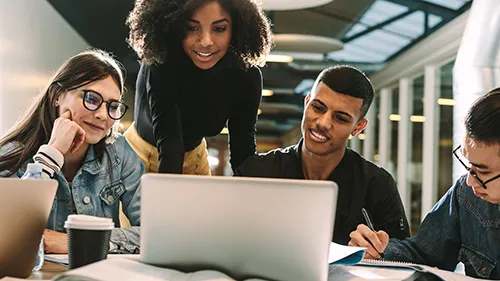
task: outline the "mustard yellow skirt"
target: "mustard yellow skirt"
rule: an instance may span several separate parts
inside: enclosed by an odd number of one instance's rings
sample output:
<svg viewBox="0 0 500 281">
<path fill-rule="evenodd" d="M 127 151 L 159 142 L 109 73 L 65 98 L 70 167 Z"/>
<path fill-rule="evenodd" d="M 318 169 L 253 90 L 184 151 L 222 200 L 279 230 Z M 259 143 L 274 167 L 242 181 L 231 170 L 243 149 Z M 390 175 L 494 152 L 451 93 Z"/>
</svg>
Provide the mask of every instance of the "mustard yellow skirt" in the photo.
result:
<svg viewBox="0 0 500 281">
<path fill-rule="evenodd" d="M 124 135 L 130 145 L 144 164 L 147 173 L 158 173 L 158 151 L 156 147 L 143 140 L 138 134 L 135 128 L 135 124 L 133 122 Z M 201 144 L 191 151 L 184 153 L 183 174 L 204 175 L 211 175 L 211 172 L 208 160 L 208 154 L 206 140 L 203 138 Z"/>
</svg>

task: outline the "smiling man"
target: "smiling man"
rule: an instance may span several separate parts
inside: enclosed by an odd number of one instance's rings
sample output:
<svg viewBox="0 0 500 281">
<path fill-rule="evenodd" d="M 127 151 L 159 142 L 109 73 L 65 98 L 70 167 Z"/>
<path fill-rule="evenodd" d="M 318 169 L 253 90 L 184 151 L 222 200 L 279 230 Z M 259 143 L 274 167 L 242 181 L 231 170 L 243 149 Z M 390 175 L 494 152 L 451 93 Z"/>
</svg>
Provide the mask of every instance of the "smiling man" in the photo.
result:
<svg viewBox="0 0 500 281">
<path fill-rule="evenodd" d="M 350 136 L 355 136 L 365 128 L 368 121 L 364 117 L 373 99 L 374 91 L 371 83 L 365 75 L 355 68 L 348 66 L 335 66 L 327 69 L 320 73 L 310 93 L 305 97 L 305 108 L 302 121 L 302 138 L 297 145 L 271 151 L 266 154 L 250 156 L 235 172 L 235 176 L 263 177 L 320 180 L 330 180 L 338 183 L 339 189 L 333 241 L 342 244 L 347 244 L 349 240 L 349 233 L 355 230 L 358 224 L 364 223 L 364 218 L 360 209 L 364 208 L 371 214 L 373 223 L 376 228 L 386 231 L 391 237 L 404 238 L 409 236 L 408 224 L 397 188 L 394 180 L 388 172 L 365 159 L 355 152 L 345 147 Z"/>
<path fill-rule="evenodd" d="M 458 262 L 462 262 L 465 266 L 465 271 L 468 276 L 492 279 L 500 279 L 500 121 L 500 87 L 477 100 L 470 109 L 465 119 L 466 134 L 461 145 L 453 151 L 454 156 L 468 172 L 455 183 L 426 216 L 417 234 L 413 237 L 404 240 L 388 239 L 387 234 L 382 231 L 374 232 L 364 225 L 360 225 L 356 231 L 351 234 L 352 239 L 349 244 L 367 247 L 366 258 L 379 258 L 378 253 L 383 253 L 385 259 L 426 264 L 448 270 L 454 270 Z"/>
</svg>

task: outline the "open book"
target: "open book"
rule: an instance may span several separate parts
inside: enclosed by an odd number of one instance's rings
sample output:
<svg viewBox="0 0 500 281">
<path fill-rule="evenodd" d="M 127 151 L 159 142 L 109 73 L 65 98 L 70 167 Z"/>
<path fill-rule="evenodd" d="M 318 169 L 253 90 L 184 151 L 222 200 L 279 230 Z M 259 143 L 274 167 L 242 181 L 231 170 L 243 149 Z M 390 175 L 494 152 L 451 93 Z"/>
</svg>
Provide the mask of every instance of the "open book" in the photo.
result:
<svg viewBox="0 0 500 281">
<path fill-rule="evenodd" d="M 139 280 L 154 281 L 158 280 L 179 281 L 234 281 L 231 277 L 219 271 L 211 270 L 202 270 L 189 273 L 185 273 L 177 270 L 159 267 L 139 262 L 137 254 L 135 257 L 127 256 L 118 259 L 119 255 L 112 255 L 106 260 L 91 264 L 83 267 L 68 271 L 58 276 L 54 279 L 59 281 L 63 280 L 67 281 L 76 280 L 80 281 L 85 280 L 100 280 L 104 281 L 113 280 L 119 280 L 123 281 L 132 280 Z M 329 264 L 354 264 L 360 262 L 363 258 L 366 248 L 344 246 L 331 242 L 328 260 Z M 58 262 L 66 263 L 65 257 L 51 257 L 51 259 L 46 259 Z M 264 279 L 251 278 L 244 281 L 261 281 Z M 258 276 L 259 272 L 254 274 Z"/>
<path fill-rule="evenodd" d="M 231 277 L 219 271 L 211 270 L 203 270 L 190 273 L 186 273 L 171 269 L 158 267 L 142 263 L 137 259 L 127 258 L 115 258 L 109 259 L 76 269 L 68 271 L 58 276 L 52 280 L 59 281 L 108 281 L 112 280 L 129 281 L 136 280 L 155 281 L 235 281 Z M 465 281 L 480 280 L 477 279 L 438 269 L 426 266 L 389 262 L 375 262 L 367 260 L 363 260 L 355 266 L 341 265 L 331 264 L 328 281 L 349 280 L 416 280 L 417 275 L 431 274 L 438 277 L 440 280 L 453 281 Z M 262 279 L 251 278 L 243 281 L 266 281 Z M 416 272 L 414 266 L 419 266 Z M 427 278 L 426 280 L 434 280 Z"/>
<path fill-rule="evenodd" d="M 203 270 L 190 273 L 186 273 L 176 270 L 154 266 L 142 263 L 136 260 L 126 258 L 120 259 L 109 259 L 83 267 L 68 271 L 63 274 L 58 276 L 52 280 L 61 281 L 89 281 L 93 280 L 106 281 L 116 280 L 125 281 L 141 280 L 148 281 L 231 281 L 235 280 L 220 271 L 210 270 Z M 261 279 L 248 279 L 245 281 L 265 281 Z"/>
<path fill-rule="evenodd" d="M 328 261 L 330 265 L 328 280 L 417 280 L 416 275 L 432 275 L 441 280 L 452 281 L 469 281 L 477 279 L 427 266 L 407 263 L 363 259 L 365 252 L 365 248 L 344 246 L 331 242 Z M 53 280 L 60 281 L 91 281 L 100 280 L 104 281 L 117 280 L 125 281 L 134 280 L 157 281 L 161 280 L 172 281 L 234 281 L 234 279 L 222 272 L 214 270 L 203 270 L 187 273 L 176 270 L 140 263 L 138 255 L 108 255 L 108 259 L 100 262 L 94 263 L 84 267 L 68 271 L 58 276 Z M 67 262 L 67 255 L 54 256 L 54 261 Z M 251 278 L 241 281 L 265 281 L 258 278 Z"/>
</svg>

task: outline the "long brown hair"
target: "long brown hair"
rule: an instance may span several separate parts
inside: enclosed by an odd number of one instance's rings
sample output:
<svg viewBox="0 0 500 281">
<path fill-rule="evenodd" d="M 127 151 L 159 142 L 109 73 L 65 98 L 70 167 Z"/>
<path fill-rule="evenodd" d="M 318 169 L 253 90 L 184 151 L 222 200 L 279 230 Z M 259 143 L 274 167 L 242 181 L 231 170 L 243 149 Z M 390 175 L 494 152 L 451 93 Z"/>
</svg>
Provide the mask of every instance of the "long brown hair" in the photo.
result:
<svg viewBox="0 0 500 281">
<path fill-rule="evenodd" d="M 58 97 L 65 92 L 92 82 L 110 77 L 114 80 L 119 87 L 122 97 L 124 90 L 124 75 L 122 71 L 123 67 L 109 54 L 101 50 L 94 49 L 82 52 L 65 61 L 55 74 L 43 91 L 35 99 L 35 101 L 24 117 L 14 125 L 4 137 L 0 139 L 0 147 L 13 143 L 14 147 L 1 156 L 0 154 L 0 171 L 10 170 L 5 176 L 13 175 L 23 164 L 27 160 L 34 155 L 41 145 L 49 142 L 54 123 L 58 115 L 57 109 L 55 103 Z M 112 142 L 115 128 L 113 128 L 108 136 L 95 145 L 96 159 L 100 159 L 104 152 L 107 143 Z"/>
</svg>

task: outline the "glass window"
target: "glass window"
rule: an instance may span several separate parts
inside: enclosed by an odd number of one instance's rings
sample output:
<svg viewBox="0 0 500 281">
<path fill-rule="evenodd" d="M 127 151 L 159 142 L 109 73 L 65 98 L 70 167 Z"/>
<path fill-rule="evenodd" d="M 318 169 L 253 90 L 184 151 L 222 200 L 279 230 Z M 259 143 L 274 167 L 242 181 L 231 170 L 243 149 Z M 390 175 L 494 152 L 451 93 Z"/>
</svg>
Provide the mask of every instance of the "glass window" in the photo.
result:
<svg viewBox="0 0 500 281">
<path fill-rule="evenodd" d="M 398 151 L 398 140 L 399 128 L 398 124 L 399 110 L 399 87 L 392 89 L 392 109 L 390 117 L 391 123 L 391 132 L 390 139 L 391 137 L 390 158 L 389 165 L 388 169 L 397 182 L 397 173 Z"/>
<path fill-rule="evenodd" d="M 375 119 L 374 128 L 374 132 L 372 132 L 374 135 L 374 146 L 373 151 L 374 153 L 373 158 L 373 162 L 379 165 L 379 133 L 380 127 L 379 123 L 380 117 L 380 94 L 376 91 L 374 98 L 372 106 L 375 111 L 375 115 L 374 113 Z"/>
<path fill-rule="evenodd" d="M 456 10 L 463 6 L 466 2 L 471 1 L 469 0 L 425 0 L 425 1 L 452 9 Z"/>
<path fill-rule="evenodd" d="M 437 173 L 438 181 L 438 198 L 442 197 L 452 185 L 452 164 L 453 159 L 452 155 L 453 143 L 452 139 L 453 133 L 453 74 L 452 72 L 454 61 L 453 61 L 440 68 L 440 98 L 438 99 L 440 120 L 439 129 L 439 138 L 438 175 Z"/>
<path fill-rule="evenodd" d="M 374 0 L 373 3 L 351 27 L 345 34 L 343 39 L 344 45 L 344 49 L 330 53 L 326 56 L 331 60 L 350 62 L 380 63 L 386 61 L 406 47 L 432 33 L 439 24 L 443 24 L 451 20 L 459 14 L 452 12 L 465 6 L 469 0 L 407 0 L 403 1 L 385 0 Z M 427 6 L 432 5 L 434 7 L 433 11 L 427 12 Z M 451 16 L 446 13 L 442 14 L 442 10 L 450 10 Z"/>
<path fill-rule="evenodd" d="M 413 110 L 410 119 L 412 126 L 412 144 L 411 159 L 409 169 L 409 174 L 411 185 L 411 215 L 410 219 L 411 229 L 411 233 L 415 234 L 418 230 L 421 220 L 421 207 L 422 177 L 423 145 L 423 122 L 424 110 L 423 106 L 424 88 L 424 76 L 420 76 L 413 81 Z"/>
</svg>

